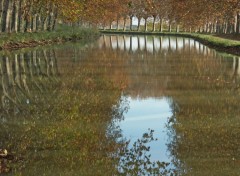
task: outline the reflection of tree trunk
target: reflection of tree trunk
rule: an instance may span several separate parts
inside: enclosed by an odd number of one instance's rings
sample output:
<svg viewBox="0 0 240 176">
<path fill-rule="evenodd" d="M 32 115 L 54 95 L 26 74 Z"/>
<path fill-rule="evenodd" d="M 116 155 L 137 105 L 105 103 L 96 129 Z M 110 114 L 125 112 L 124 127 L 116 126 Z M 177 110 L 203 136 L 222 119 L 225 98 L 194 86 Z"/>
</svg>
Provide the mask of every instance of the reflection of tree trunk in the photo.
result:
<svg viewBox="0 0 240 176">
<path fill-rule="evenodd" d="M 124 51 L 126 51 L 126 41 L 125 36 L 123 36 L 124 46 Z"/>
<path fill-rule="evenodd" d="M 117 52 L 119 49 L 119 37 L 118 35 L 116 39 L 117 45 Z"/>
<path fill-rule="evenodd" d="M 141 37 L 137 36 L 138 44 L 138 50 L 142 49 L 141 48 L 140 45 L 140 38 Z"/>
<path fill-rule="evenodd" d="M 30 92 L 28 87 L 27 82 L 26 70 L 24 60 L 24 54 L 20 54 L 20 61 L 21 75 L 21 80 L 23 84 L 23 86 L 26 92 L 29 93 Z"/>
<path fill-rule="evenodd" d="M 53 76 L 55 72 L 54 69 L 54 62 L 53 53 L 51 49 L 49 52 L 49 59 L 50 71 L 50 75 Z"/>
<path fill-rule="evenodd" d="M 233 60 L 234 58 L 234 63 L 233 64 L 234 68 L 233 73 L 232 80 L 234 84 L 237 82 L 237 79 L 239 67 L 239 60 L 240 58 L 234 57 Z"/>
<path fill-rule="evenodd" d="M 8 79 L 8 75 L 4 74 L 8 72 L 7 69 L 8 65 L 7 67 L 7 57 L 4 57 L 0 59 L 0 71 L 2 79 L 1 81 L 2 85 L 1 84 L 2 88 L 3 94 L 1 98 L 2 104 L 4 110 L 7 110 L 9 102 L 9 101 L 14 104 L 14 105 L 18 107 L 16 100 L 15 100 L 10 96 L 8 92 L 14 87 L 12 87 L 10 88 L 8 84 L 9 80 Z M 1 62 L 5 62 L 5 64 L 4 63 Z M 5 69 L 4 66 L 4 64 L 5 65 Z M 6 100 L 7 98 L 7 102 Z"/>
<path fill-rule="evenodd" d="M 152 38 L 153 42 L 153 54 L 156 53 L 155 42 L 154 38 L 156 37 L 154 37 Z"/>
<path fill-rule="evenodd" d="M 13 76 L 12 72 L 13 74 L 12 69 L 12 60 L 7 56 L 5 57 L 6 63 L 6 71 L 8 78 L 8 84 L 9 86 L 13 86 L 14 82 L 13 80 Z"/>
<path fill-rule="evenodd" d="M 170 37 L 168 37 L 169 45 L 168 51 L 171 51 L 171 41 Z"/>
<path fill-rule="evenodd" d="M 185 38 L 183 38 L 183 51 L 185 51 Z"/>
<path fill-rule="evenodd" d="M 196 40 L 194 40 L 194 49 L 196 52 Z"/>
<path fill-rule="evenodd" d="M 110 47 L 113 51 L 112 39 L 112 36 L 109 37 L 110 43 Z"/>
<path fill-rule="evenodd" d="M 189 47 L 189 55 L 191 52 L 191 47 L 190 43 L 191 39 L 189 37 L 188 41 Z"/>
<path fill-rule="evenodd" d="M 130 36 L 130 47 L 129 51 L 131 54 L 132 50 L 132 36 Z"/>
<path fill-rule="evenodd" d="M 104 50 L 106 47 L 106 38 L 104 34 L 103 36 L 103 46 Z"/>
<path fill-rule="evenodd" d="M 55 69 L 56 71 L 55 72 L 58 76 L 60 73 L 58 68 L 58 64 L 56 54 L 54 48 L 52 51 L 52 55 L 54 59 L 54 64 L 55 62 L 54 66 L 55 64 Z"/>
<path fill-rule="evenodd" d="M 39 54 L 41 53 L 39 52 L 37 52 L 37 62 L 40 75 L 44 75 L 44 69 L 42 67 L 42 61 L 41 63 L 42 59 Z"/>
<path fill-rule="evenodd" d="M 162 48 L 162 37 L 160 37 L 159 45 L 161 45 L 159 47 L 161 52 Z"/>
<path fill-rule="evenodd" d="M 35 56 L 35 54 L 34 52 L 32 56 L 34 56 L 29 58 L 28 57 L 28 62 L 29 72 L 30 78 L 31 80 L 40 91 L 42 92 L 42 89 L 41 88 L 36 81 L 35 78 L 38 78 L 40 75 L 34 73 L 34 71 L 35 73 L 37 68 L 42 76 L 43 74 L 42 70 L 41 72 L 40 63 L 40 58 L 39 58 L 37 53 L 35 58 L 34 54 Z"/>
<path fill-rule="evenodd" d="M 39 67 L 37 61 L 37 55 L 36 51 L 33 51 L 32 53 L 32 57 L 31 57 L 33 61 L 33 67 L 34 65 L 33 71 L 36 73 L 33 75 L 39 76 Z"/>
<path fill-rule="evenodd" d="M 176 51 L 178 51 L 178 38 L 176 36 Z"/>
<path fill-rule="evenodd" d="M 43 50 L 43 52 L 45 63 L 46 74 L 49 78 L 49 66 L 48 59 L 47 55 L 46 50 Z"/>
<path fill-rule="evenodd" d="M 19 55 L 15 54 L 15 59 L 14 57 L 15 61 L 15 81 L 18 87 L 21 89 L 20 73 L 20 72 L 18 60 L 18 56 Z"/>
<path fill-rule="evenodd" d="M 144 47 L 145 51 L 147 51 L 147 36 L 144 36 L 144 45 L 145 49 Z"/>
<path fill-rule="evenodd" d="M 32 80 L 33 77 L 33 67 L 32 69 L 33 62 L 33 58 L 30 58 L 27 63 L 28 65 L 28 69 L 29 75 Z"/>
</svg>

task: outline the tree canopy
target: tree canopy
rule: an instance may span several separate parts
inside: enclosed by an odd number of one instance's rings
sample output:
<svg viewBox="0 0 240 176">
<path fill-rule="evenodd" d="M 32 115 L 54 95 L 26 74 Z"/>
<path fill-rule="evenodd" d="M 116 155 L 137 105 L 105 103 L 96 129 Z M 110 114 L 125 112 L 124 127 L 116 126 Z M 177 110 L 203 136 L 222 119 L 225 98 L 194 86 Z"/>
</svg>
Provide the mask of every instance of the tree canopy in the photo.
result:
<svg viewBox="0 0 240 176">
<path fill-rule="evenodd" d="M 234 32 L 239 33 L 240 13 L 240 0 L 214 0 L 210 1 L 206 0 L 137 0 L 68 0 L 1 0 L 0 7 L 0 24 L 2 32 L 23 31 L 50 30 L 54 29 L 56 20 L 57 18 L 64 22 L 72 23 L 77 22 L 89 23 L 91 24 L 104 26 L 113 22 L 129 18 L 131 21 L 133 17 L 139 18 L 137 20 L 152 18 L 155 25 L 156 20 L 163 22 L 162 21 L 169 25 L 169 31 L 171 28 L 171 24 L 180 25 L 186 29 L 199 30 L 206 32 L 218 32 L 227 33 Z M 156 30 L 154 25 L 152 30 Z"/>
</svg>

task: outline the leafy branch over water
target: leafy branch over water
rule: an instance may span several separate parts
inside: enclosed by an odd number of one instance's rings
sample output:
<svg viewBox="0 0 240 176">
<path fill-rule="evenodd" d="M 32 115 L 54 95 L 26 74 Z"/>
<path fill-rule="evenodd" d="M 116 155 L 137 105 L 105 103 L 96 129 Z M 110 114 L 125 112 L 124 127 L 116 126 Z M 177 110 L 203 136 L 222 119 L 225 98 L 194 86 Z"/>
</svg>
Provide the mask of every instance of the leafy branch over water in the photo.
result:
<svg viewBox="0 0 240 176">
<path fill-rule="evenodd" d="M 130 142 L 131 141 L 127 141 L 125 147 L 123 147 L 119 154 L 121 158 L 120 159 L 118 167 L 119 173 L 120 171 L 119 175 L 168 175 L 172 174 L 172 170 L 168 168 L 168 167 L 170 163 L 163 162 L 157 161 L 151 161 L 151 154 L 149 154 L 150 148 L 151 147 L 147 145 L 152 141 L 156 141 L 157 139 L 153 137 L 154 130 L 149 130 L 148 132 L 143 134 L 141 138 L 134 142 L 132 146 L 129 146 Z"/>
</svg>

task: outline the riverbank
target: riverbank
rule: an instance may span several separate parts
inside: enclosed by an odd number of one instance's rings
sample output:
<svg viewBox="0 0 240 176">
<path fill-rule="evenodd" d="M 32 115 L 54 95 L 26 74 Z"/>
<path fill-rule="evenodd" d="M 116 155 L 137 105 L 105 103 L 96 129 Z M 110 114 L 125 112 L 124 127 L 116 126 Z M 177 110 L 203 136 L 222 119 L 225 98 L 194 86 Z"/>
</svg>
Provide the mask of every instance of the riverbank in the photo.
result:
<svg viewBox="0 0 240 176">
<path fill-rule="evenodd" d="M 60 26 L 56 31 L 48 32 L 18 33 L 8 33 L 0 34 L 0 50 L 10 50 L 40 46 L 52 44 L 57 43 L 61 43 L 69 41 L 86 40 L 90 40 L 96 38 L 100 35 L 98 31 L 95 29 L 89 29 L 77 27 Z"/>
<path fill-rule="evenodd" d="M 126 31 L 104 30 L 106 31 L 101 30 L 100 32 L 104 34 L 117 34 L 136 35 L 161 35 L 166 36 L 164 35 L 172 36 L 176 36 L 192 38 L 200 42 L 209 47 L 218 50 L 216 51 L 224 52 L 240 56 L 240 41 L 236 40 L 232 40 L 235 38 L 236 39 L 238 38 L 233 36 L 217 35 L 204 34 L 194 33 L 188 33 L 164 32 L 146 32 L 130 31 Z"/>
<path fill-rule="evenodd" d="M 17 49 L 48 45 L 56 43 L 63 43 L 68 41 L 87 40 L 91 40 L 96 38 L 101 34 L 99 33 L 106 34 L 112 34 L 141 35 L 161 35 L 176 36 L 192 38 L 218 51 L 232 54 L 240 56 L 240 37 L 237 35 L 216 35 L 193 33 L 159 32 L 146 32 L 130 31 L 102 30 L 98 31 L 97 29 L 89 29 L 76 27 L 64 26 L 60 26 L 56 31 L 50 32 L 45 32 L 23 33 L 0 34 L 0 50 L 13 50 Z"/>
</svg>

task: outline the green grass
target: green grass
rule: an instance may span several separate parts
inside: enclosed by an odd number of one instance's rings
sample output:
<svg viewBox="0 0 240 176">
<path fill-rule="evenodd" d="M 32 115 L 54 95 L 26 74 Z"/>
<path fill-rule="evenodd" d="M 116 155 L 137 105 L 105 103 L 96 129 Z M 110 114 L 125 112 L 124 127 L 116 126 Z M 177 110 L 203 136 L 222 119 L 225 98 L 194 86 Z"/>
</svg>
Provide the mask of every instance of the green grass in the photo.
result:
<svg viewBox="0 0 240 176">
<path fill-rule="evenodd" d="M 78 27 L 74 27 L 63 25 L 58 25 L 57 29 L 56 30 L 51 32 L 47 31 L 43 32 L 23 33 L 5 33 L 0 35 L 0 48 L 3 49 L 8 48 L 6 49 L 17 48 L 22 48 L 34 46 L 54 43 L 67 41 L 71 40 L 75 40 L 95 38 L 97 36 L 99 36 L 99 32 L 95 29 L 89 29 Z"/>
</svg>

